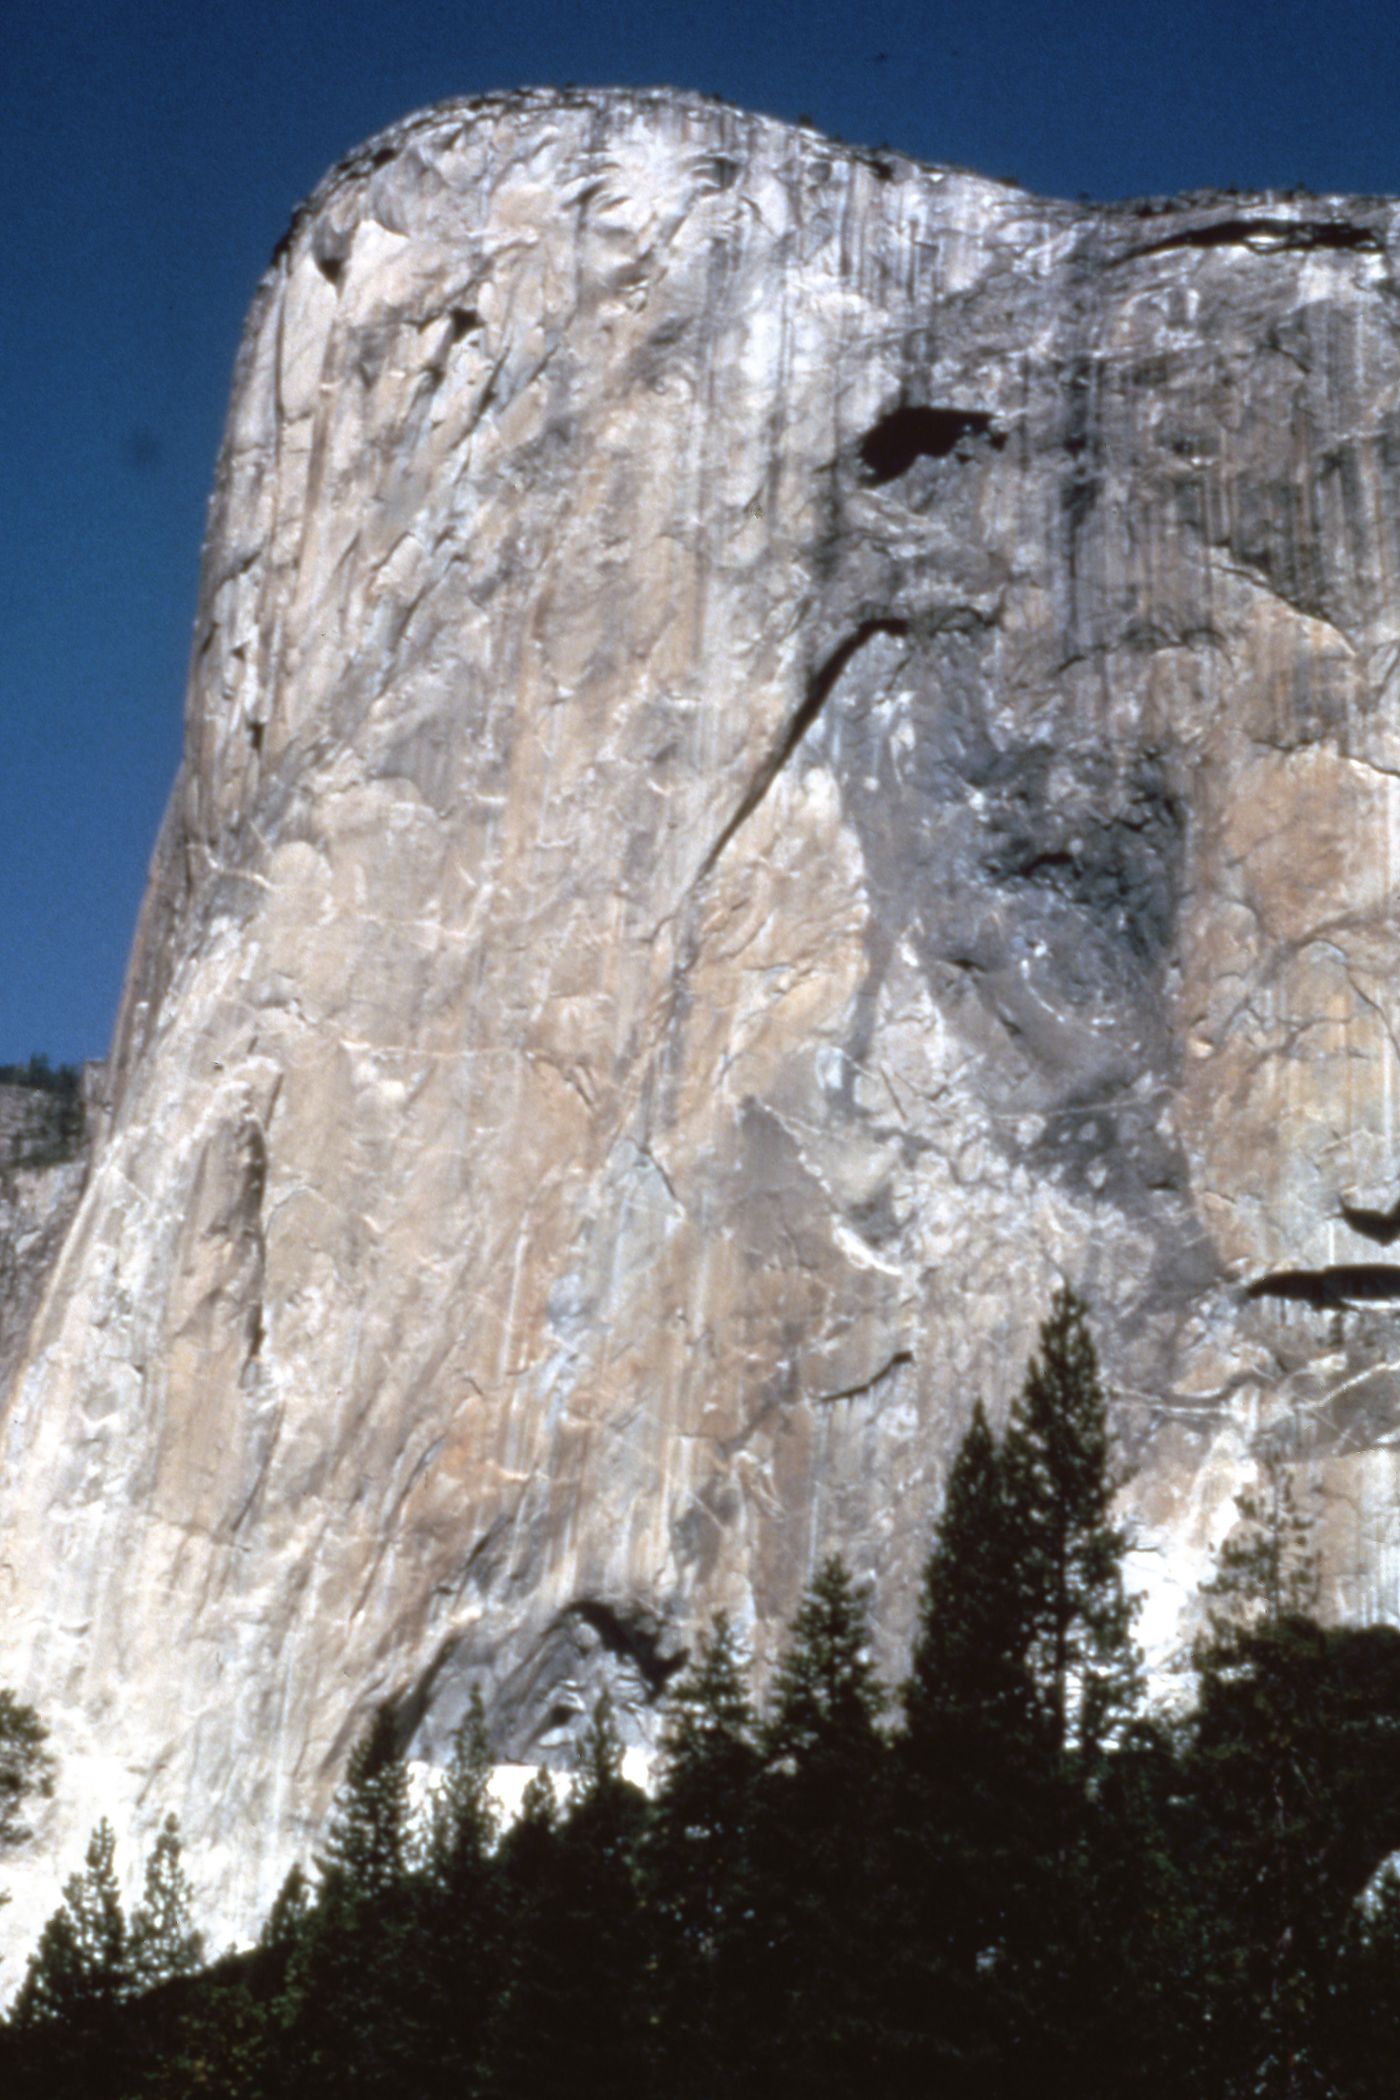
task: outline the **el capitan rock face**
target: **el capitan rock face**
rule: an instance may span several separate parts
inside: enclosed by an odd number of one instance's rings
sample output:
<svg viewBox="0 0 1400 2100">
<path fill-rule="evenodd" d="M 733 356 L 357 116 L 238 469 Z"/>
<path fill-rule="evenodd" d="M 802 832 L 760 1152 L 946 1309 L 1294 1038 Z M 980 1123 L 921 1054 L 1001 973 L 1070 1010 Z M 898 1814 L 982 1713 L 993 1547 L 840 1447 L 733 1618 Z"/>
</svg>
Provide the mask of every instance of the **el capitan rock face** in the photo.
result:
<svg viewBox="0 0 1400 2100">
<path fill-rule="evenodd" d="M 822 1551 L 874 1577 L 886 1664 L 897 1666 L 949 1457 L 978 1394 L 1004 1409 L 1061 1277 L 1088 1297 L 1132 1461 L 1150 1639 L 1165 1654 L 1260 1449 L 1281 1444 L 1322 1492 L 1331 1610 L 1400 1613 L 1400 1300 L 1396 869 L 1400 853 L 1400 215 L 1392 204 L 1275 196 L 1077 208 L 674 94 L 561 92 L 444 105 L 389 132 L 330 176 L 278 250 L 247 324 L 206 545 L 183 767 L 155 863 L 114 1050 L 112 1114 L 7 1392 L 0 1511 L 7 1579 L 0 1673 L 53 1722 L 61 1788 L 5 1924 L 24 1946 L 98 1813 L 145 1833 L 174 1808 L 219 1932 L 248 1930 L 312 1835 L 372 1701 L 399 1694 L 430 1757 L 481 1680 L 503 1756 L 547 1755 L 601 1676 L 612 1679 L 636 1735 L 698 1620 L 725 1605 L 768 1655 Z"/>
</svg>

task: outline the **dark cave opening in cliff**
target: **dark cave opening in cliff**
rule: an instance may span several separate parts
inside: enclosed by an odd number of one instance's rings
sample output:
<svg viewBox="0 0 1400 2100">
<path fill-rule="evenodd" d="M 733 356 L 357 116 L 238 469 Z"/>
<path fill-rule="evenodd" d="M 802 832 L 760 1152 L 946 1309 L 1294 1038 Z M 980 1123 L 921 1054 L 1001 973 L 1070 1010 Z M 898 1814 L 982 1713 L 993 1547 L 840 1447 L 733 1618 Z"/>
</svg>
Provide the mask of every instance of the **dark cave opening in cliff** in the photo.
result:
<svg viewBox="0 0 1400 2100">
<path fill-rule="evenodd" d="M 892 411 L 874 424 L 861 441 L 860 458 L 870 482 L 878 487 L 903 476 L 920 457 L 941 460 L 951 456 L 963 440 L 989 437 L 995 446 L 1002 441 L 992 428 L 992 418 L 986 411 L 906 405 Z"/>
</svg>

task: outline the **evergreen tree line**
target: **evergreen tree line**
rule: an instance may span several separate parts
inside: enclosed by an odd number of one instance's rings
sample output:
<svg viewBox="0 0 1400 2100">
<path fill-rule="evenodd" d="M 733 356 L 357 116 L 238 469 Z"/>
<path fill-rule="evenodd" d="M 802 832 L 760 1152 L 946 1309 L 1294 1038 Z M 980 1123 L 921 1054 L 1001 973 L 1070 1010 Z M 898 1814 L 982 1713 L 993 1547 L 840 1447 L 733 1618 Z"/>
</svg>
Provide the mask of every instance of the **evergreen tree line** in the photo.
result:
<svg viewBox="0 0 1400 2100">
<path fill-rule="evenodd" d="M 0 1063 L 0 1085 L 9 1085 L 76 1099 L 80 1091 L 81 1075 L 78 1067 L 66 1064 L 53 1067 L 46 1053 L 35 1053 L 24 1063 Z"/>
<path fill-rule="evenodd" d="M 41 1097 L 43 1113 L 23 1138 L 11 1138 L 7 1157 L 0 1158 L 0 1166 L 41 1166 L 55 1164 L 71 1157 L 82 1143 L 85 1128 L 80 1069 L 70 1065 L 52 1066 L 44 1053 L 35 1053 L 25 1064 L 0 1064 L 0 1085 L 22 1088 Z"/>
<path fill-rule="evenodd" d="M 105 1825 L 42 1937 L 3 2035 L 3 2088 L 12 2095 L 424 2100 L 768 2099 L 771 2094 L 1009 2100 L 1070 2094 L 1102 2100 L 1393 2099 L 1400 2056 L 1400 1879 L 1384 1862 L 1400 1845 L 1400 1632 L 1321 1625 L 1307 1531 L 1282 1467 L 1268 1472 L 1219 1562 L 1188 1711 L 1149 1706 L 1133 1634 L 1103 1390 L 1082 1304 L 1060 1294 L 1003 1435 L 977 1409 L 956 1459 L 926 1569 L 910 1672 L 891 1693 L 871 1663 L 866 1596 L 838 1558 L 824 1564 L 801 1604 L 765 1701 L 756 1703 L 733 1627 L 719 1617 L 671 1687 L 654 1795 L 629 1785 L 608 1699 L 593 1711 L 564 1800 L 541 1771 L 505 1830 L 488 1791 L 492 1758 L 479 1702 L 470 1707 L 427 1809 L 413 1813 L 397 1715 L 386 1705 L 355 1749 L 312 1877 L 292 1870 L 254 1948 L 203 1966 L 173 1822 L 161 1832 L 133 1924 L 123 1921 Z"/>
</svg>

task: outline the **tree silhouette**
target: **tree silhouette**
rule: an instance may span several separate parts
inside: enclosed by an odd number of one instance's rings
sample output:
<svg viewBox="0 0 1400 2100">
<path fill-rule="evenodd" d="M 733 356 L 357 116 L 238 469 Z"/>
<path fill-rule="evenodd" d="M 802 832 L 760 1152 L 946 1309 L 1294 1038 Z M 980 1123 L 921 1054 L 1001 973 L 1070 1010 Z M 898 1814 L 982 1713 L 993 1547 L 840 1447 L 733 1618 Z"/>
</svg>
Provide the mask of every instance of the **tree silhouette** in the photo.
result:
<svg viewBox="0 0 1400 2100">
<path fill-rule="evenodd" d="M 659 1788 L 645 1842 L 646 1881 L 654 1947 L 662 2086 L 669 2092 L 698 2099 L 732 2090 L 755 2009 L 748 2006 L 747 1955 L 754 1911 L 753 1822 L 759 1761 L 755 1738 L 756 1718 L 746 1685 L 736 1635 L 726 1616 L 719 1614 L 687 1667 L 668 1687 Z"/>
<path fill-rule="evenodd" d="M 1111 1468 L 1107 1404 L 1084 1304 L 1072 1290 L 1057 1292 L 1008 1425 L 1003 1453 L 1012 1524 L 1018 1536 L 1028 1638 L 1028 1660 L 1056 1754 L 1087 1779 L 1101 1750 L 1141 1705 L 1141 1660 L 1130 1632 L 1135 1605 L 1126 1594 L 1121 1567 L 1128 1540 L 1112 1516 L 1119 1481 Z"/>
<path fill-rule="evenodd" d="M 193 1974 L 203 1959 L 203 1936 L 192 1925 L 192 1890 L 182 1867 L 178 1820 L 173 1814 L 167 1816 L 147 1862 L 143 1900 L 132 1917 L 129 1949 L 133 1983 L 137 1989 L 147 1989 L 175 1978 Z"/>
<path fill-rule="evenodd" d="M 840 1557 L 830 1557 L 820 1568 L 795 1616 L 789 1643 L 776 1672 L 761 1741 L 764 1766 L 757 1792 L 754 1842 L 755 1904 L 761 1923 L 752 1958 L 754 2003 L 762 2009 L 763 2028 L 750 2034 L 752 2088 L 815 2096 L 848 2092 L 864 2082 L 878 2086 L 885 2066 L 882 2036 L 884 1897 L 889 1882 L 883 1863 L 885 1741 L 879 1725 L 888 1699 L 872 1665 L 867 1608 Z"/>
</svg>

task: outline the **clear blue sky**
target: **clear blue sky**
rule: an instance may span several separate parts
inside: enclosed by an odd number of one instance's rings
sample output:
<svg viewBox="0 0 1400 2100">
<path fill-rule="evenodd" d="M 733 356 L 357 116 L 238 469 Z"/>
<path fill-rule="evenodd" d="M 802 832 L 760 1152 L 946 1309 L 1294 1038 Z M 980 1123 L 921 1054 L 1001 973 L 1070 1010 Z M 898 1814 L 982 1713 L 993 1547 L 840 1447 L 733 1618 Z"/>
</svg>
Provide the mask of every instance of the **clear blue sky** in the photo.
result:
<svg viewBox="0 0 1400 2100">
<path fill-rule="evenodd" d="M 345 150 L 411 109 L 448 96 L 539 84 L 679 84 L 875 143 L 1063 194 L 1128 195 L 1218 184 L 1400 192 L 1400 8 L 1373 0 L 931 0 L 830 3 L 508 0 L 478 7 L 416 0 L 178 0 L 6 0 L 0 19 L 0 418 L 0 1063 L 45 1049 L 57 1062 L 104 1052 L 151 847 L 175 768 L 203 516 L 241 318 L 258 277 L 295 204 Z"/>
</svg>

